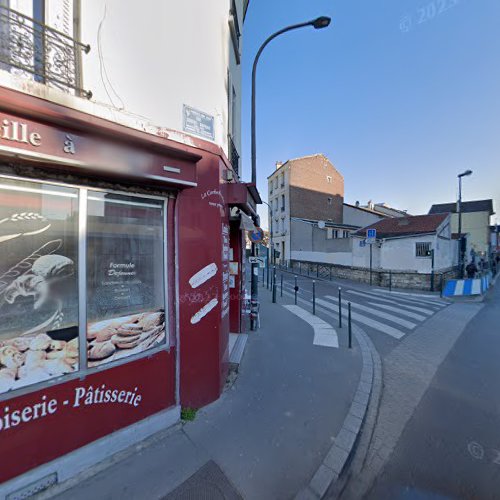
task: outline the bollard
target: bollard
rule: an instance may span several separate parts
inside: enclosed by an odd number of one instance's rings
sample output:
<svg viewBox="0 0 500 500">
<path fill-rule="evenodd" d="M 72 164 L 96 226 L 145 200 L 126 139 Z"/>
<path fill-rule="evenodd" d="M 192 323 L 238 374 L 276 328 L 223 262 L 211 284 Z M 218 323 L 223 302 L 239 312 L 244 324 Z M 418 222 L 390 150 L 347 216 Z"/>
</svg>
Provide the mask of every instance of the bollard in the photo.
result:
<svg viewBox="0 0 500 500">
<path fill-rule="evenodd" d="M 297 305 L 297 295 L 298 289 L 297 280 L 297 276 L 295 276 L 295 280 L 294 293 L 295 305 Z"/>
<path fill-rule="evenodd" d="M 302 274 L 301 266 L 301 262 L 299 262 L 299 274 Z"/>
<path fill-rule="evenodd" d="M 332 268 L 330 265 L 329 270 L 329 279 L 331 282 L 332 276 Z"/>
<path fill-rule="evenodd" d="M 389 291 L 392 291 L 392 272 L 390 269 L 389 274 Z"/>
<path fill-rule="evenodd" d="M 276 267 L 273 268 L 272 283 L 272 302 L 275 303 L 276 303 Z"/>
<path fill-rule="evenodd" d="M 318 279 L 319 275 L 319 264 L 317 264 L 316 271 L 316 276 Z"/>
<path fill-rule="evenodd" d="M 315 315 L 316 308 L 315 305 L 316 296 L 315 291 L 315 280 L 312 281 L 312 285 L 313 307 L 313 315 Z"/>
<path fill-rule="evenodd" d="M 338 287 L 338 307 L 339 311 L 338 316 L 339 328 L 342 328 L 342 322 L 341 303 L 341 287 Z"/>
<path fill-rule="evenodd" d="M 352 333 L 351 314 L 351 304 L 352 303 L 348 302 L 348 346 L 350 350 L 352 347 Z"/>
<path fill-rule="evenodd" d="M 283 272 L 281 275 L 281 282 L 280 297 L 284 296 L 283 295 Z"/>
</svg>

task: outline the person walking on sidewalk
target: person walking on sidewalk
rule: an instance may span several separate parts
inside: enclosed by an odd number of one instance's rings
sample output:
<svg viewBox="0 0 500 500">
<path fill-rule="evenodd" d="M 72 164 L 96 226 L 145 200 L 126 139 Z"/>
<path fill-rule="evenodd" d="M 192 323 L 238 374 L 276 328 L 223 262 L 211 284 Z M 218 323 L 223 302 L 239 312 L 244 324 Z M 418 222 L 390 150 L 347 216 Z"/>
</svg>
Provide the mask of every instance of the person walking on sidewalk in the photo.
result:
<svg viewBox="0 0 500 500">
<path fill-rule="evenodd" d="M 474 278 L 475 275 L 477 271 L 477 269 L 476 265 L 474 261 L 471 261 L 466 267 L 467 277 L 470 279 Z"/>
</svg>

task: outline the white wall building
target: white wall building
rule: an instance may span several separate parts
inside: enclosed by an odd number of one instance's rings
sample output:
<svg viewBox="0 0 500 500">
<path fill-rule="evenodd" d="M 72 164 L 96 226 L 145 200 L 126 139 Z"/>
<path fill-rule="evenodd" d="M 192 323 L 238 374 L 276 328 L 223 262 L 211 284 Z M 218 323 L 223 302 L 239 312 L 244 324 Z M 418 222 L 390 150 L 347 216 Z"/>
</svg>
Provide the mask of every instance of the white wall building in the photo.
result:
<svg viewBox="0 0 500 500">
<path fill-rule="evenodd" d="M 451 227 L 449 214 L 439 214 L 435 215 L 413 216 L 403 218 L 386 219 L 368 227 L 377 230 L 377 240 L 372 246 L 372 269 L 402 271 L 423 274 L 429 274 L 432 270 L 432 250 L 434 254 L 434 271 L 447 270 L 456 265 L 456 240 L 451 239 Z M 370 264 L 370 245 L 364 243 L 367 227 L 355 233 L 352 249 L 352 263 L 354 267 L 368 268 Z"/>
<path fill-rule="evenodd" d="M 80 50 L 76 67 L 69 65 L 55 69 L 56 53 L 48 51 L 36 53 L 14 54 L 8 44 L 0 44 L 0 85 L 18 90 L 129 126 L 184 142 L 189 140 L 186 135 L 198 136 L 222 147 L 227 156 L 235 163 L 241 154 L 241 36 L 248 0 L 224 0 L 215 2 L 146 0 L 140 3 L 120 0 L 0 0 L 1 27 L 0 36 L 7 35 L 9 8 L 19 13 L 18 18 L 30 27 L 31 23 L 20 16 L 25 15 L 53 28 L 88 47 L 90 51 Z M 37 71 L 37 66 L 44 71 L 51 65 L 53 80 L 34 75 L 27 67 Z M 90 98 L 75 97 L 82 92 L 71 87 L 82 89 Z M 55 82 L 57 76 L 63 83 Z"/>
</svg>

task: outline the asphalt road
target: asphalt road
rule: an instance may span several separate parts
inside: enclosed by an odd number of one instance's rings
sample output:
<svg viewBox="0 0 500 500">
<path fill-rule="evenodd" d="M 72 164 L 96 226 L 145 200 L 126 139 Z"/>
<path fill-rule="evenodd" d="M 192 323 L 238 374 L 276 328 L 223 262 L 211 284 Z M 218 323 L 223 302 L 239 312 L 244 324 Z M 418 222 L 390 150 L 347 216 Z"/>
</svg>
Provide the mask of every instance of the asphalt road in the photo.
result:
<svg viewBox="0 0 500 500">
<path fill-rule="evenodd" d="M 485 307 L 471 321 L 437 371 L 430 385 L 409 421 L 381 475 L 366 497 L 370 499 L 381 499 L 500 498 L 500 286 L 496 285 L 487 296 Z"/>
<path fill-rule="evenodd" d="M 403 339 L 436 313 L 447 306 L 448 302 L 440 299 L 439 294 L 421 293 L 408 291 L 391 293 L 387 290 L 345 280 L 315 280 L 316 313 L 328 321 L 337 329 L 340 338 L 347 336 L 347 303 L 351 301 L 353 322 L 357 323 L 370 337 L 382 357 L 393 350 L 398 344 Z M 297 278 L 298 293 L 297 298 L 300 306 L 312 311 L 313 288 L 313 277 L 299 276 Z M 283 292 L 285 300 L 294 299 L 295 276 L 290 273 L 277 271 L 277 300 L 280 301 L 281 289 L 281 276 L 283 276 Z M 338 328 L 338 290 L 341 286 L 342 320 L 342 328 Z M 263 288 L 262 275 L 259 287 Z"/>
</svg>

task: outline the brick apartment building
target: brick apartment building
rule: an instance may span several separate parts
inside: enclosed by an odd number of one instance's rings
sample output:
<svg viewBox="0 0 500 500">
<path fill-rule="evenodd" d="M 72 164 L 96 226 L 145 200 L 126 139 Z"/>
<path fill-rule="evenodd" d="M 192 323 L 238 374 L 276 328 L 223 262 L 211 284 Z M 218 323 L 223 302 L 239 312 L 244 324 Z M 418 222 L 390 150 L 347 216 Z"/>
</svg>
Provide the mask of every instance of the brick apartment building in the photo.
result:
<svg viewBox="0 0 500 500">
<path fill-rule="evenodd" d="M 270 208 L 269 228 L 272 233 L 272 240 L 274 249 L 280 252 L 279 260 L 290 260 L 290 231 L 292 218 L 300 218 L 327 221 L 342 224 L 343 220 L 344 178 L 324 154 L 316 154 L 289 160 L 283 163 L 277 161 L 276 169 L 268 178 L 268 196 Z"/>
</svg>

